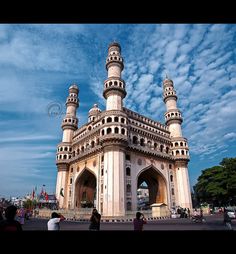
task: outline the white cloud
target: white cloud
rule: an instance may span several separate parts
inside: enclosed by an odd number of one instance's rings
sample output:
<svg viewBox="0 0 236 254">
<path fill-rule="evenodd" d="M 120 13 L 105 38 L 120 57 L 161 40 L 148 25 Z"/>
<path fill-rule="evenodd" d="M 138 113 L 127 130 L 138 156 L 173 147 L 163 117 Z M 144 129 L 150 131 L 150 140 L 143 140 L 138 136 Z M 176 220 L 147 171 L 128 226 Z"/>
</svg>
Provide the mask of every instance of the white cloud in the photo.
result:
<svg viewBox="0 0 236 254">
<path fill-rule="evenodd" d="M 228 133 L 224 135 L 224 139 L 230 139 L 231 140 L 236 138 L 236 133 L 235 132 L 231 132 L 229 133 Z"/>
</svg>

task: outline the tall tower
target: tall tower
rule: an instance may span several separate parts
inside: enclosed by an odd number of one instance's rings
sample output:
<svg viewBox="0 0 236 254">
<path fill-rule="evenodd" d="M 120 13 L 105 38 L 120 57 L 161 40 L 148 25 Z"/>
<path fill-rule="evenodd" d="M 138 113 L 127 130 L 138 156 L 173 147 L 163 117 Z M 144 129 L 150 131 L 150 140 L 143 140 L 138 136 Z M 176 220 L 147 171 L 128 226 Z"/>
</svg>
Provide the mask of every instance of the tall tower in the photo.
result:
<svg viewBox="0 0 236 254">
<path fill-rule="evenodd" d="M 67 198 L 68 193 L 66 192 L 67 188 L 68 175 L 69 167 L 69 160 L 72 154 L 72 139 L 74 132 L 78 127 L 78 120 L 76 116 L 76 110 L 79 105 L 79 101 L 78 96 L 79 90 L 76 84 L 72 84 L 69 89 L 69 95 L 66 101 L 66 114 L 63 120 L 61 125 L 63 132 L 62 143 L 58 144 L 57 151 L 57 160 L 56 164 L 58 169 L 56 191 L 56 196 L 59 203 L 59 208 L 66 208 L 67 201 L 68 197 Z"/>
<path fill-rule="evenodd" d="M 110 44 L 108 50 L 108 56 L 106 60 L 106 68 L 108 72 L 108 77 L 104 83 L 104 90 L 103 95 L 106 100 L 106 117 L 102 120 L 104 121 L 103 128 L 101 131 L 101 142 L 103 149 L 104 163 L 103 190 L 103 201 L 101 206 L 103 211 L 103 216 L 124 216 L 125 212 L 125 194 L 124 187 L 125 178 L 124 174 L 125 166 L 125 152 L 128 142 L 128 120 L 127 116 L 123 111 L 123 99 L 126 95 L 125 87 L 125 83 L 121 78 L 121 73 L 124 67 L 123 63 L 123 59 L 121 55 L 121 46 L 115 42 Z"/>
<path fill-rule="evenodd" d="M 177 107 L 177 97 L 176 92 L 174 89 L 173 81 L 167 78 L 163 82 L 163 99 L 166 105 L 167 110 L 165 114 L 165 118 L 166 124 L 169 128 L 172 144 L 171 146 L 172 154 L 175 160 L 176 184 L 177 195 L 176 204 L 184 208 L 192 208 L 192 203 L 190 187 L 188 172 L 189 150 L 188 148 L 187 139 L 182 136 L 182 132 L 181 125 L 183 121 L 182 116 L 180 111 Z"/>
<path fill-rule="evenodd" d="M 123 99 L 126 95 L 125 86 L 125 82 L 121 78 L 121 73 L 124 67 L 122 55 L 121 57 L 121 48 L 119 44 L 115 42 L 114 42 L 109 45 L 108 51 L 108 55 L 106 61 L 106 68 L 108 72 L 108 77 L 104 82 L 104 90 L 103 95 L 106 100 L 106 110 L 122 110 L 123 104 Z"/>
</svg>

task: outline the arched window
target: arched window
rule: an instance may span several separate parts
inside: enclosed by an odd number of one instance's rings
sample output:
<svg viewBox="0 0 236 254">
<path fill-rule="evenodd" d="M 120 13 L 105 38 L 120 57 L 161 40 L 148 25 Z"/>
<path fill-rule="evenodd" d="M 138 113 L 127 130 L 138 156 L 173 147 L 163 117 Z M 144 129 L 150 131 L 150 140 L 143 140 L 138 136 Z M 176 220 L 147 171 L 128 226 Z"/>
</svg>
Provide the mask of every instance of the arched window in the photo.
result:
<svg viewBox="0 0 236 254">
<path fill-rule="evenodd" d="M 119 132 L 119 128 L 117 127 L 115 127 L 115 133 L 118 134 Z"/>
<path fill-rule="evenodd" d="M 116 116 L 114 119 L 115 122 L 118 122 L 119 120 L 118 116 L 117 118 Z"/>
<path fill-rule="evenodd" d="M 166 152 L 168 155 L 169 151 L 169 147 L 166 147 Z"/>
<path fill-rule="evenodd" d="M 185 154 L 183 149 L 182 151 L 181 149 L 181 154 L 184 155 Z"/>
<path fill-rule="evenodd" d="M 172 195 L 174 195 L 174 188 L 172 188 Z"/>
<path fill-rule="evenodd" d="M 164 152 L 163 151 L 164 146 L 162 145 L 160 145 L 160 152 Z"/>
<path fill-rule="evenodd" d="M 156 151 L 157 147 L 157 143 L 154 143 L 154 148 Z"/>
<path fill-rule="evenodd" d="M 107 129 L 107 134 L 110 134 L 112 131 L 112 129 L 110 128 Z"/>
<path fill-rule="evenodd" d="M 105 123 L 105 119 L 103 119 L 102 122 L 103 125 Z"/>
<path fill-rule="evenodd" d="M 170 181 L 173 182 L 173 175 L 170 175 Z"/>
<path fill-rule="evenodd" d="M 81 147 L 81 152 L 84 152 L 84 146 Z"/>
<path fill-rule="evenodd" d="M 61 146 L 60 151 L 63 151 L 63 148 Z"/>
<path fill-rule="evenodd" d="M 70 178 L 70 184 L 72 184 L 72 178 Z"/>
<path fill-rule="evenodd" d="M 180 146 L 183 146 L 183 144 L 184 143 L 180 142 Z"/>
<path fill-rule="evenodd" d="M 121 134 L 124 135 L 125 135 L 125 129 L 123 127 L 121 130 Z"/>
<path fill-rule="evenodd" d="M 90 131 L 92 127 L 90 125 L 88 128 L 89 132 Z"/>
<path fill-rule="evenodd" d="M 75 151 L 73 151 L 73 157 L 75 157 Z"/>
<path fill-rule="evenodd" d="M 104 134 L 104 128 L 101 133 L 102 133 L 103 136 Z"/>
<path fill-rule="evenodd" d="M 131 172 L 130 167 L 127 167 L 126 170 L 126 176 L 130 176 L 131 174 Z"/>
<path fill-rule="evenodd" d="M 112 118 L 110 117 L 107 118 L 107 123 L 108 123 L 112 122 Z"/>
<path fill-rule="evenodd" d="M 67 151 L 69 149 L 66 147 L 64 147 L 64 151 Z"/>
<path fill-rule="evenodd" d="M 169 165 L 169 169 L 172 169 L 172 165 L 170 163 Z"/>
<path fill-rule="evenodd" d="M 101 184 L 101 193 L 103 193 L 103 184 Z"/>
<path fill-rule="evenodd" d="M 144 141 L 144 139 L 142 137 L 140 140 L 140 144 L 141 146 L 145 146 Z"/>
<path fill-rule="evenodd" d="M 116 87 L 118 85 L 117 81 L 115 81 L 114 84 Z"/>
<path fill-rule="evenodd" d="M 133 136 L 133 144 L 137 144 L 138 142 L 138 138 L 135 136 Z"/>
<path fill-rule="evenodd" d="M 128 184 L 126 186 L 126 192 L 129 193 L 131 192 L 131 186 L 132 185 Z"/>
<path fill-rule="evenodd" d="M 176 152 L 176 155 L 179 155 L 180 153 L 178 149 Z"/>
<path fill-rule="evenodd" d="M 67 155 L 65 155 L 64 154 L 63 159 L 67 159 Z"/>
<path fill-rule="evenodd" d="M 102 167 L 101 172 L 101 176 L 105 175 L 104 174 L 104 169 Z"/>
<path fill-rule="evenodd" d="M 175 147 L 179 145 L 177 144 L 179 143 L 175 142 Z"/>
<path fill-rule="evenodd" d="M 101 160 L 103 163 L 104 159 L 104 155 L 102 155 Z"/>
<path fill-rule="evenodd" d="M 95 142 L 93 140 L 91 143 L 91 148 L 94 148 L 95 144 Z"/>
<path fill-rule="evenodd" d="M 121 123 L 125 123 L 125 119 L 123 118 L 121 118 Z"/>
<path fill-rule="evenodd" d="M 148 141 L 147 144 L 150 149 L 151 147 L 151 141 Z"/>
</svg>

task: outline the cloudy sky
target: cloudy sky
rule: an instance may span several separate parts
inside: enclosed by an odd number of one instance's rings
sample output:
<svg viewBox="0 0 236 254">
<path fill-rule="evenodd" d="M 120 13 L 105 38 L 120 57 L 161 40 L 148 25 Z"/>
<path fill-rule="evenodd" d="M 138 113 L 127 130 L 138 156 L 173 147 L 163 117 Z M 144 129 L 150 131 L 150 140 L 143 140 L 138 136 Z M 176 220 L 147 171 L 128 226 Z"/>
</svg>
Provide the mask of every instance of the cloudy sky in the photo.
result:
<svg viewBox="0 0 236 254">
<path fill-rule="evenodd" d="M 190 181 L 192 186 L 196 183 L 197 178 L 203 169 L 216 165 L 225 157 L 235 157 L 236 141 L 236 26 L 224 24 L 91 24 L 25 24 L 15 25 L 0 24 L 0 129 L 1 133 L 0 146 L 0 197 L 20 196 L 31 192 L 36 185 L 39 191 L 44 184 L 46 189 L 50 193 L 55 192 L 56 175 L 55 156 L 57 144 L 61 141 L 62 131 L 60 126 L 65 110 L 65 102 L 70 84 L 76 82 L 80 87 L 80 106 L 77 112 L 81 126 L 87 121 L 87 113 L 94 103 L 98 103 L 101 109 L 105 109 L 105 101 L 102 96 L 103 82 L 107 76 L 105 68 L 105 60 L 109 43 L 115 40 L 121 44 L 125 65 L 123 76 L 127 86 L 127 96 L 124 102 L 126 107 L 164 123 L 165 106 L 162 100 L 162 81 L 166 73 L 173 80 L 178 97 L 178 105 L 184 116 L 183 129 L 184 135 L 189 141 L 191 160 L 189 164 Z M 54 104 L 61 105 L 60 114 L 52 115 L 50 109 Z"/>
</svg>

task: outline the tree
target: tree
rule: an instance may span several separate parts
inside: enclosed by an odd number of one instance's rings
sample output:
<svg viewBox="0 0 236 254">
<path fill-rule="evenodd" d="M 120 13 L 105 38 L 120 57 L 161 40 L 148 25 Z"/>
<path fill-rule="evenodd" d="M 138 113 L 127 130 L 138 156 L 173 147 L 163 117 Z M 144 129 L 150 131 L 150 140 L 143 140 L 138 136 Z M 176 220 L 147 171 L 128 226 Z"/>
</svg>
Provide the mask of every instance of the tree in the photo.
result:
<svg viewBox="0 0 236 254">
<path fill-rule="evenodd" d="M 195 195 L 199 203 L 200 202 L 205 202 L 215 205 L 213 206 L 231 205 L 236 204 L 236 158 L 224 158 L 218 167 L 216 166 L 203 170 L 201 175 L 198 177 L 198 181 L 194 188 Z"/>
<path fill-rule="evenodd" d="M 31 209 L 35 208 L 37 203 L 36 200 L 32 200 L 28 199 L 25 201 L 24 200 L 23 207 L 27 209 Z"/>
</svg>

